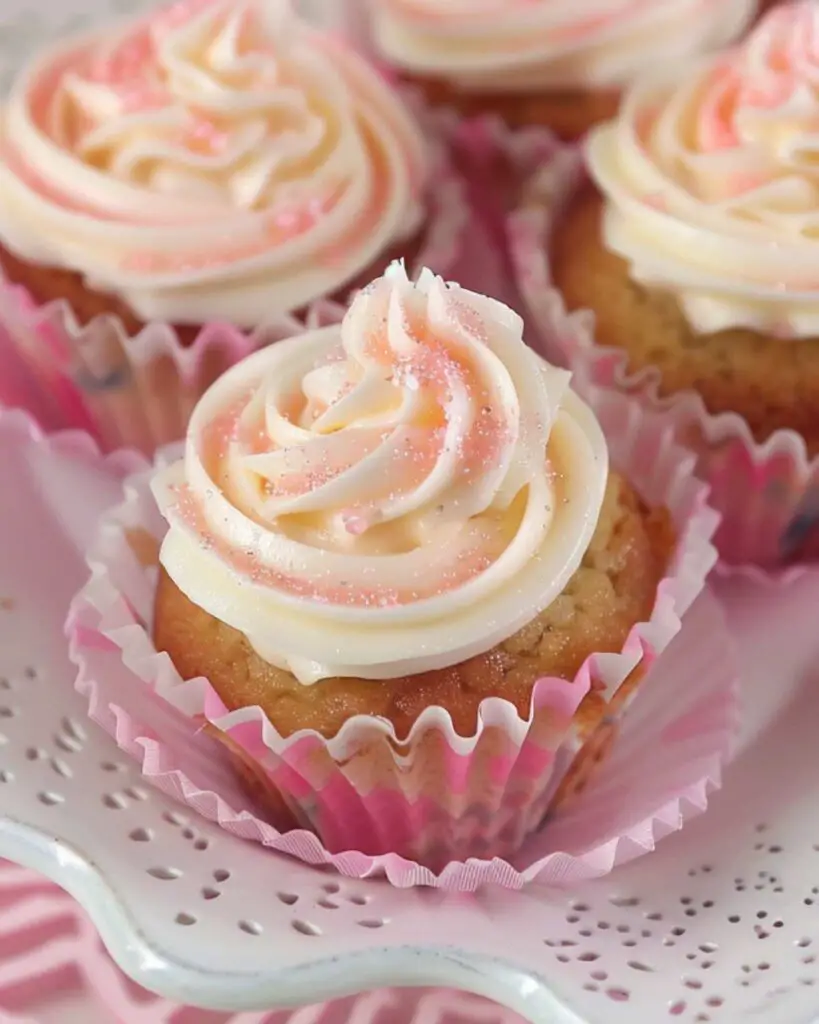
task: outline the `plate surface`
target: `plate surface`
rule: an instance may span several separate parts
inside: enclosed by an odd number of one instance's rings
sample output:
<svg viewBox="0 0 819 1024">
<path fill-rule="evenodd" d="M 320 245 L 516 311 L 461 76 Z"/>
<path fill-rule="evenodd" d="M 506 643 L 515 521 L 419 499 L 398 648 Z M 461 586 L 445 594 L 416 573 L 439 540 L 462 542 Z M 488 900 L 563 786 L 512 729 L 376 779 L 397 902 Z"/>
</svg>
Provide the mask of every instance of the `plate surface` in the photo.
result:
<svg viewBox="0 0 819 1024">
<path fill-rule="evenodd" d="M 452 991 L 384 990 L 299 1010 L 235 1015 L 217 1014 L 172 1003 L 148 993 L 127 979 L 111 961 L 86 915 L 72 899 L 41 876 L 6 862 L 0 862 L 0 1023 L 5 1024 L 121 1024 L 521 1024 L 520 1018 L 490 1002 Z"/>
<path fill-rule="evenodd" d="M 46 442 L 31 436 L 21 416 L 14 426 L 20 444 L 0 444 L 0 810 L 0 853 L 53 877 L 84 905 L 122 969 L 148 988 L 176 1001 L 238 1011 L 308 1004 L 356 991 L 396 985 L 454 986 L 493 998 L 538 1024 L 682 1021 L 741 1021 L 762 1015 L 769 1024 L 808 1022 L 819 1005 L 819 827 L 815 813 L 819 784 L 819 701 L 815 700 L 819 572 L 804 573 L 783 585 L 736 578 L 719 582 L 718 589 L 742 647 L 746 725 L 741 752 L 707 814 L 662 842 L 657 852 L 598 881 L 564 894 L 533 887 L 519 893 L 490 890 L 471 896 L 392 888 L 381 881 L 347 881 L 236 839 L 203 820 L 194 820 L 144 782 L 107 736 L 86 720 L 61 631 L 67 600 L 86 576 L 81 553 L 95 527 L 96 513 L 118 497 L 120 467 L 63 436 Z"/>
<path fill-rule="evenodd" d="M 5 1024 L 132 1024 L 521 1024 L 520 1018 L 489 1001 L 455 991 L 397 989 L 377 991 L 295 1011 L 233 1015 L 218 1014 L 179 1005 L 144 991 L 124 976 L 104 950 L 86 914 L 72 898 L 34 872 L 0 860 L 0 1023 Z"/>
</svg>

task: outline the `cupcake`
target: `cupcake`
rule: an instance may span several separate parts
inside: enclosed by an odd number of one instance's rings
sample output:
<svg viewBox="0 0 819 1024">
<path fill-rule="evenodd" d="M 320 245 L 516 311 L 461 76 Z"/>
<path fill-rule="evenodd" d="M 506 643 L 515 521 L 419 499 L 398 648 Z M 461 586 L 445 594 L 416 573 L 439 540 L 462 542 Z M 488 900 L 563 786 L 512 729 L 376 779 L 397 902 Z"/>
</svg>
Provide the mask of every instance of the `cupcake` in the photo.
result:
<svg viewBox="0 0 819 1024">
<path fill-rule="evenodd" d="M 93 402 L 99 390 L 122 389 L 137 355 L 157 361 L 157 350 L 191 345 L 207 324 L 236 327 L 244 338 L 327 297 L 341 298 L 382 271 L 395 256 L 418 256 L 431 242 L 433 208 L 428 204 L 432 156 L 413 117 L 376 71 L 342 43 L 299 20 L 284 0 L 200 0 L 169 7 L 125 26 L 62 43 L 32 61 L 17 78 L 2 114 L 3 147 L 0 156 L 0 260 L 7 285 L 1 309 L 5 326 L 41 373 L 51 373 L 56 360 Z M 37 330 L 45 318 L 61 336 L 44 338 Z M 236 331 L 220 349 L 243 349 Z M 153 339 L 128 345 L 149 324 Z M 154 379 L 139 397 L 146 402 L 158 389 Z M 60 299 L 63 317 L 42 313 Z M 196 367 L 202 377 L 212 379 L 214 367 Z M 176 375 L 191 376 L 192 356 Z"/>
<path fill-rule="evenodd" d="M 592 126 L 616 114 L 622 89 L 648 67 L 665 67 L 726 44 L 751 24 L 757 0 L 550 0 L 458 0 L 443 6 L 435 0 L 369 0 L 372 13 L 372 33 L 376 49 L 403 75 L 420 84 L 431 102 L 453 106 L 466 115 L 495 113 L 512 127 L 533 125 L 550 127 L 562 138 L 576 139 Z"/>
<path fill-rule="evenodd" d="M 819 38 L 819 6 L 814 1 L 775 6 L 742 46 L 700 63 L 641 79 L 629 92 L 616 119 L 592 132 L 585 151 L 590 180 L 579 186 L 556 220 L 550 244 L 552 277 L 569 310 L 591 309 L 595 315 L 594 344 L 569 356 L 571 364 L 620 352 L 624 380 L 650 380 L 654 398 L 694 415 L 687 434 L 702 449 L 704 471 L 719 489 L 727 517 L 721 536 L 729 559 L 773 562 L 796 554 L 788 532 L 791 514 L 797 515 L 819 446 L 819 289 L 812 268 L 819 252 L 819 180 L 815 126 L 819 105 L 819 65 L 814 44 Z M 778 465 L 759 468 L 775 454 Z"/>
<path fill-rule="evenodd" d="M 707 543 L 686 563 L 693 500 L 655 423 L 642 428 L 615 394 L 609 413 L 619 468 L 610 470 L 606 437 L 593 412 L 568 389 L 569 374 L 546 364 L 523 340 L 521 319 L 505 306 L 423 272 L 415 285 L 398 263 L 356 297 L 342 324 L 311 331 L 254 354 L 222 376 L 201 399 L 191 417 L 183 458 L 157 471 L 151 486 L 164 520 L 152 630 L 156 650 L 167 653 L 181 678 L 208 682 L 168 687 L 168 699 L 185 702 L 194 693 L 203 717 L 233 722 L 219 734 L 280 827 L 304 826 L 316 832 L 328 849 L 399 853 L 436 869 L 454 858 L 508 855 L 542 820 L 548 808 L 572 797 L 606 755 L 622 711 L 663 640 L 681 563 L 690 602 L 711 562 Z M 642 491 L 628 473 L 640 462 Z"/>
</svg>

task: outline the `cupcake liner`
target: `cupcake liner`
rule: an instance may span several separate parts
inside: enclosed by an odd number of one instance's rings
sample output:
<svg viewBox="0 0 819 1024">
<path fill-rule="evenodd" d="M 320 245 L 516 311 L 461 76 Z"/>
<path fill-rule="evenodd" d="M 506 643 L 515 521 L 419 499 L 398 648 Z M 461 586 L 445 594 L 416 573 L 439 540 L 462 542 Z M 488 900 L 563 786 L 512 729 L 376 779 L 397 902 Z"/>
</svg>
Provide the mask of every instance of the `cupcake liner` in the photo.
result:
<svg viewBox="0 0 819 1024">
<path fill-rule="evenodd" d="M 304 321 L 292 316 L 282 316 L 261 330 L 248 334 L 226 324 L 206 324 L 190 347 L 182 345 L 172 324 L 152 323 L 131 337 L 117 317 L 101 315 L 82 327 L 78 324 L 68 303 L 60 299 L 39 307 L 24 288 L 0 281 L 0 358 L 25 368 L 23 388 L 3 396 L 5 404 L 23 406 L 40 418 L 44 405 L 48 410 L 43 426 L 80 428 L 91 434 L 106 451 L 127 446 L 150 454 L 159 445 L 182 437 L 191 411 L 199 397 L 218 376 L 256 348 L 318 324 L 340 319 L 344 311 L 334 303 L 322 302 L 311 308 Z"/>
<path fill-rule="evenodd" d="M 131 335 L 117 316 L 101 315 L 79 326 L 67 300 L 38 304 L 23 286 L 4 281 L 0 272 L 0 358 L 4 366 L 0 401 L 29 409 L 48 428 L 74 427 L 90 432 L 107 451 L 128 445 L 151 455 L 158 447 L 183 438 L 189 414 L 199 397 L 220 374 L 255 349 L 308 328 L 341 320 L 346 306 L 335 297 L 322 299 L 299 313 L 278 316 L 255 331 L 243 331 L 222 323 L 205 324 L 191 345 L 183 345 L 173 324 L 150 322 L 137 335 Z M 495 259 L 485 260 L 488 248 L 481 224 L 469 207 L 465 184 L 450 162 L 448 142 L 440 133 L 442 123 L 413 99 L 414 112 L 430 144 L 431 169 L 426 221 L 419 250 L 413 259 L 412 271 L 428 266 L 444 276 L 488 292 L 497 276 Z M 382 274 L 390 258 L 372 267 L 370 277 Z"/>
<path fill-rule="evenodd" d="M 460 737 L 443 708 L 427 707 L 405 741 L 399 742 L 389 722 L 357 715 L 331 741 L 307 730 L 282 739 L 257 707 L 228 713 L 206 679 L 182 681 L 167 655 L 157 653 L 150 636 L 159 544 L 166 528 L 149 491 L 150 466 L 130 479 L 123 504 L 105 518 L 90 558 L 91 580 L 72 602 L 67 625 L 79 690 L 87 696 L 91 715 L 141 764 L 145 777 L 237 835 L 357 877 L 381 873 L 398 886 L 425 884 L 469 891 L 490 882 L 516 888 L 533 879 L 574 881 L 602 873 L 643 850 L 705 803 L 706 792 L 716 784 L 732 731 L 734 670 L 720 610 L 698 615 L 697 649 L 708 653 L 694 680 L 678 684 L 686 663 L 680 644 L 666 671 L 661 660 L 652 684 L 664 713 L 656 736 L 648 719 L 623 714 L 631 684 L 649 670 L 680 629 L 680 618 L 700 594 L 716 556 L 710 541 L 718 518 L 706 503 L 706 489 L 692 474 L 693 459 L 672 443 L 672 426 L 617 393 L 588 388 L 608 439 L 612 460 L 639 489 L 647 503 L 668 508 L 675 523 L 678 543 L 649 620 L 634 625 L 621 652 L 591 655 L 573 681 L 545 677 L 535 685 L 529 716 L 523 721 L 511 703 L 494 697 L 482 703 L 475 735 Z M 630 754 L 617 776 L 629 778 L 628 800 L 621 793 L 602 833 L 579 811 L 587 797 L 564 800 L 608 751 L 620 727 L 633 737 Z M 280 833 L 244 792 L 224 745 L 214 739 L 214 732 L 274 780 L 298 826 Z M 589 738 L 571 717 L 591 688 L 612 704 L 602 727 Z M 582 840 L 559 849 L 549 844 L 566 813 Z M 559 808 L 545 826 L 517 848 L 550 808 Z M 599 785 L 614 786 L 609 764 L 596 775 Z M 567 770 L 582 747 L 581 769 Z M 323 841 L 306 827 L 318 825 Z M 180 453 L 177 445 L 160 462 Z"/>
<path fill-rule="evenodd" d="M 674 422 L 678 438 L 697 453 L 696 473 L 711 487 L 711 502 L 723 518 L 715 539 L 721 560 L 732 565 L 755 564 L 771 570 L 819 554 L 819 457 L 810 458 L 803 438 L 791 429 L 776 430 L 763 444 L 756 441 L 745 418 L 736 413 L 710 414 L 699 394 L 689 389 L 670 396 L 660 396 L 660 372 L 650 369 L 630 373 L 626 352 L 594 343 L 594 315 L 589 311 L 568 314 L 561 296 L 554 288 L 547 246 L 553 225 L 584 179 L 582 151 L 545 139 L 542 151 L 552 153 L 532 172 L 522 192 L 521 204 L 507 222 L 509 245 L 515 276 L 532 328 L 529 341 L 554 362 L 567 366 L 596 384 L 621 390 Z"/>
</svg>

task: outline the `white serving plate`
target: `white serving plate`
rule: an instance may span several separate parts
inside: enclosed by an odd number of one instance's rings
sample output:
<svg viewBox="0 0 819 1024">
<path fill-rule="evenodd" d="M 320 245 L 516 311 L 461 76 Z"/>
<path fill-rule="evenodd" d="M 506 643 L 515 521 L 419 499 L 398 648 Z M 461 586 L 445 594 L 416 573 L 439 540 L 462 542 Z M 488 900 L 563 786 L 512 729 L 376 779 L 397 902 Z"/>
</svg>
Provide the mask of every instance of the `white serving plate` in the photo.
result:
<svg viewBox="0 0 819 1024">
<path fill-rule="evenodd" d="M 31 436 L 20 417 L 21 444 L 0 446 L 0 780 L 0 854 L 47 874 L 80 900 L 120 966 L 142 985 L 178 1002 L 239 1011 L 303 1005 L 384 986 L 449 986 L 491 997 L 537 1024 L 658 1024 L 661 1020 L 806 1024 L 819 1016 L 819 757 L 819 700 L 815 698 L 819 571 L 804 572 L 781 584 L 737 578 L 716 581 L 742 652 L 745 725 L 740 754 L 706 814 L 647 856 L 603 879 L 569 892 L 491 890 L 467 896 L 420 889 L 396 890 L 380 880 L 348 881 L 236 839 L 203 820 L 195 820 L 146 784 L 105 734 L 86 720 L 84 700 L 75 693 L 62 628 L 67 602 L 87 574 L 81 552 L 91 536 L 99 511 L 119 496 L 118 462 L 105 462 L 64 436 L 46 442 Z"/>
<path fill-rule="evenodd" d="M 76 903 L 60 889 L 34 872 L 0 861 L 0 1023 L 5 1024 L 109 1024 L 522 1024 L 519 1017 L 488 1001 L 454 991 L 411 989 L 381 990 L 299 1010 L 236 1014 L 215 1014 L 167 1001 L 138 988 L 120 972 L 105 952 L 91 923 Z"/>
</svg>

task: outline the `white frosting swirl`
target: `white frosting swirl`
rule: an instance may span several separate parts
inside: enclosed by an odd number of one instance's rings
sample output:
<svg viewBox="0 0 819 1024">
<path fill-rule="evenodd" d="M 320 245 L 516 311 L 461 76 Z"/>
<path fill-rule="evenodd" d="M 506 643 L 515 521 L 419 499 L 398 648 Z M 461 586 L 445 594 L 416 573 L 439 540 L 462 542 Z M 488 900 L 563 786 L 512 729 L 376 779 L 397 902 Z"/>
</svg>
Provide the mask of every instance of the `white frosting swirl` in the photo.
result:
<svg viewBox="0 0 819 1024">
<path fill-rule="evenodd" d="M 80 271 L 93 287 L 120 295 L 140 318 L 196 323 L 219 319 L 249 328 L 340 288 L 374 261 L 387 247 L 418 229 L 426 173 L 424 143 L 409 114 L 374 69 L 340 43 L 297 20 L 284 0 L 188 0 L 119 31 L 66 43 L 36 61 L 18 79 L 0 119 L 0 239 L 26 260 Z"/>
<path fill-rule="evenodd" d="M 704 334 L 741 325 L 787 339 L 819 335 L 819 137 L 819 3 L 803 2 L 774 9 L 739 49 L 700 66 L 639 83 L 626 99 L 617 120 L 594 131 L 588 143 L 590 172 L 605 196 L 604 243 L 630 263 L 632 276 L 640 282 L 675 293 L 691 325 Z"/>
<path fill-rule="evenodd" d="M 291 339 L 257 353 L 225 374 L 201 399 L 191 419 L 184 460 L 157 475 L 153 490 L 169 525 L 160 560 L 171 577 L 192 602 L 246 635 L 261 656 L 307 683 L 335 675 L 384 680 L 460 663 L 511 636 L 558 596 L 581 561 L 595 528 L 607 477 L 606 444 L 593 414 L 567 389 L 569 375 L 547 365 L 523 343 L 521 318 L 499 303 L 448 284 L 425 271 L 415 286 L 398 263 L 357 297 L 342 324 Z"/>
<path fill-rule="evenodd" d="M 444 77 L 464 91 L 506 92 L 540 90 L 620 88 L 649 66 L 659 67 L 722 46 L 741 33 L 753 16 L 757 0 L 370 0 L 375 43 L 392 62 L 410 71 Z"/>
</svg>

